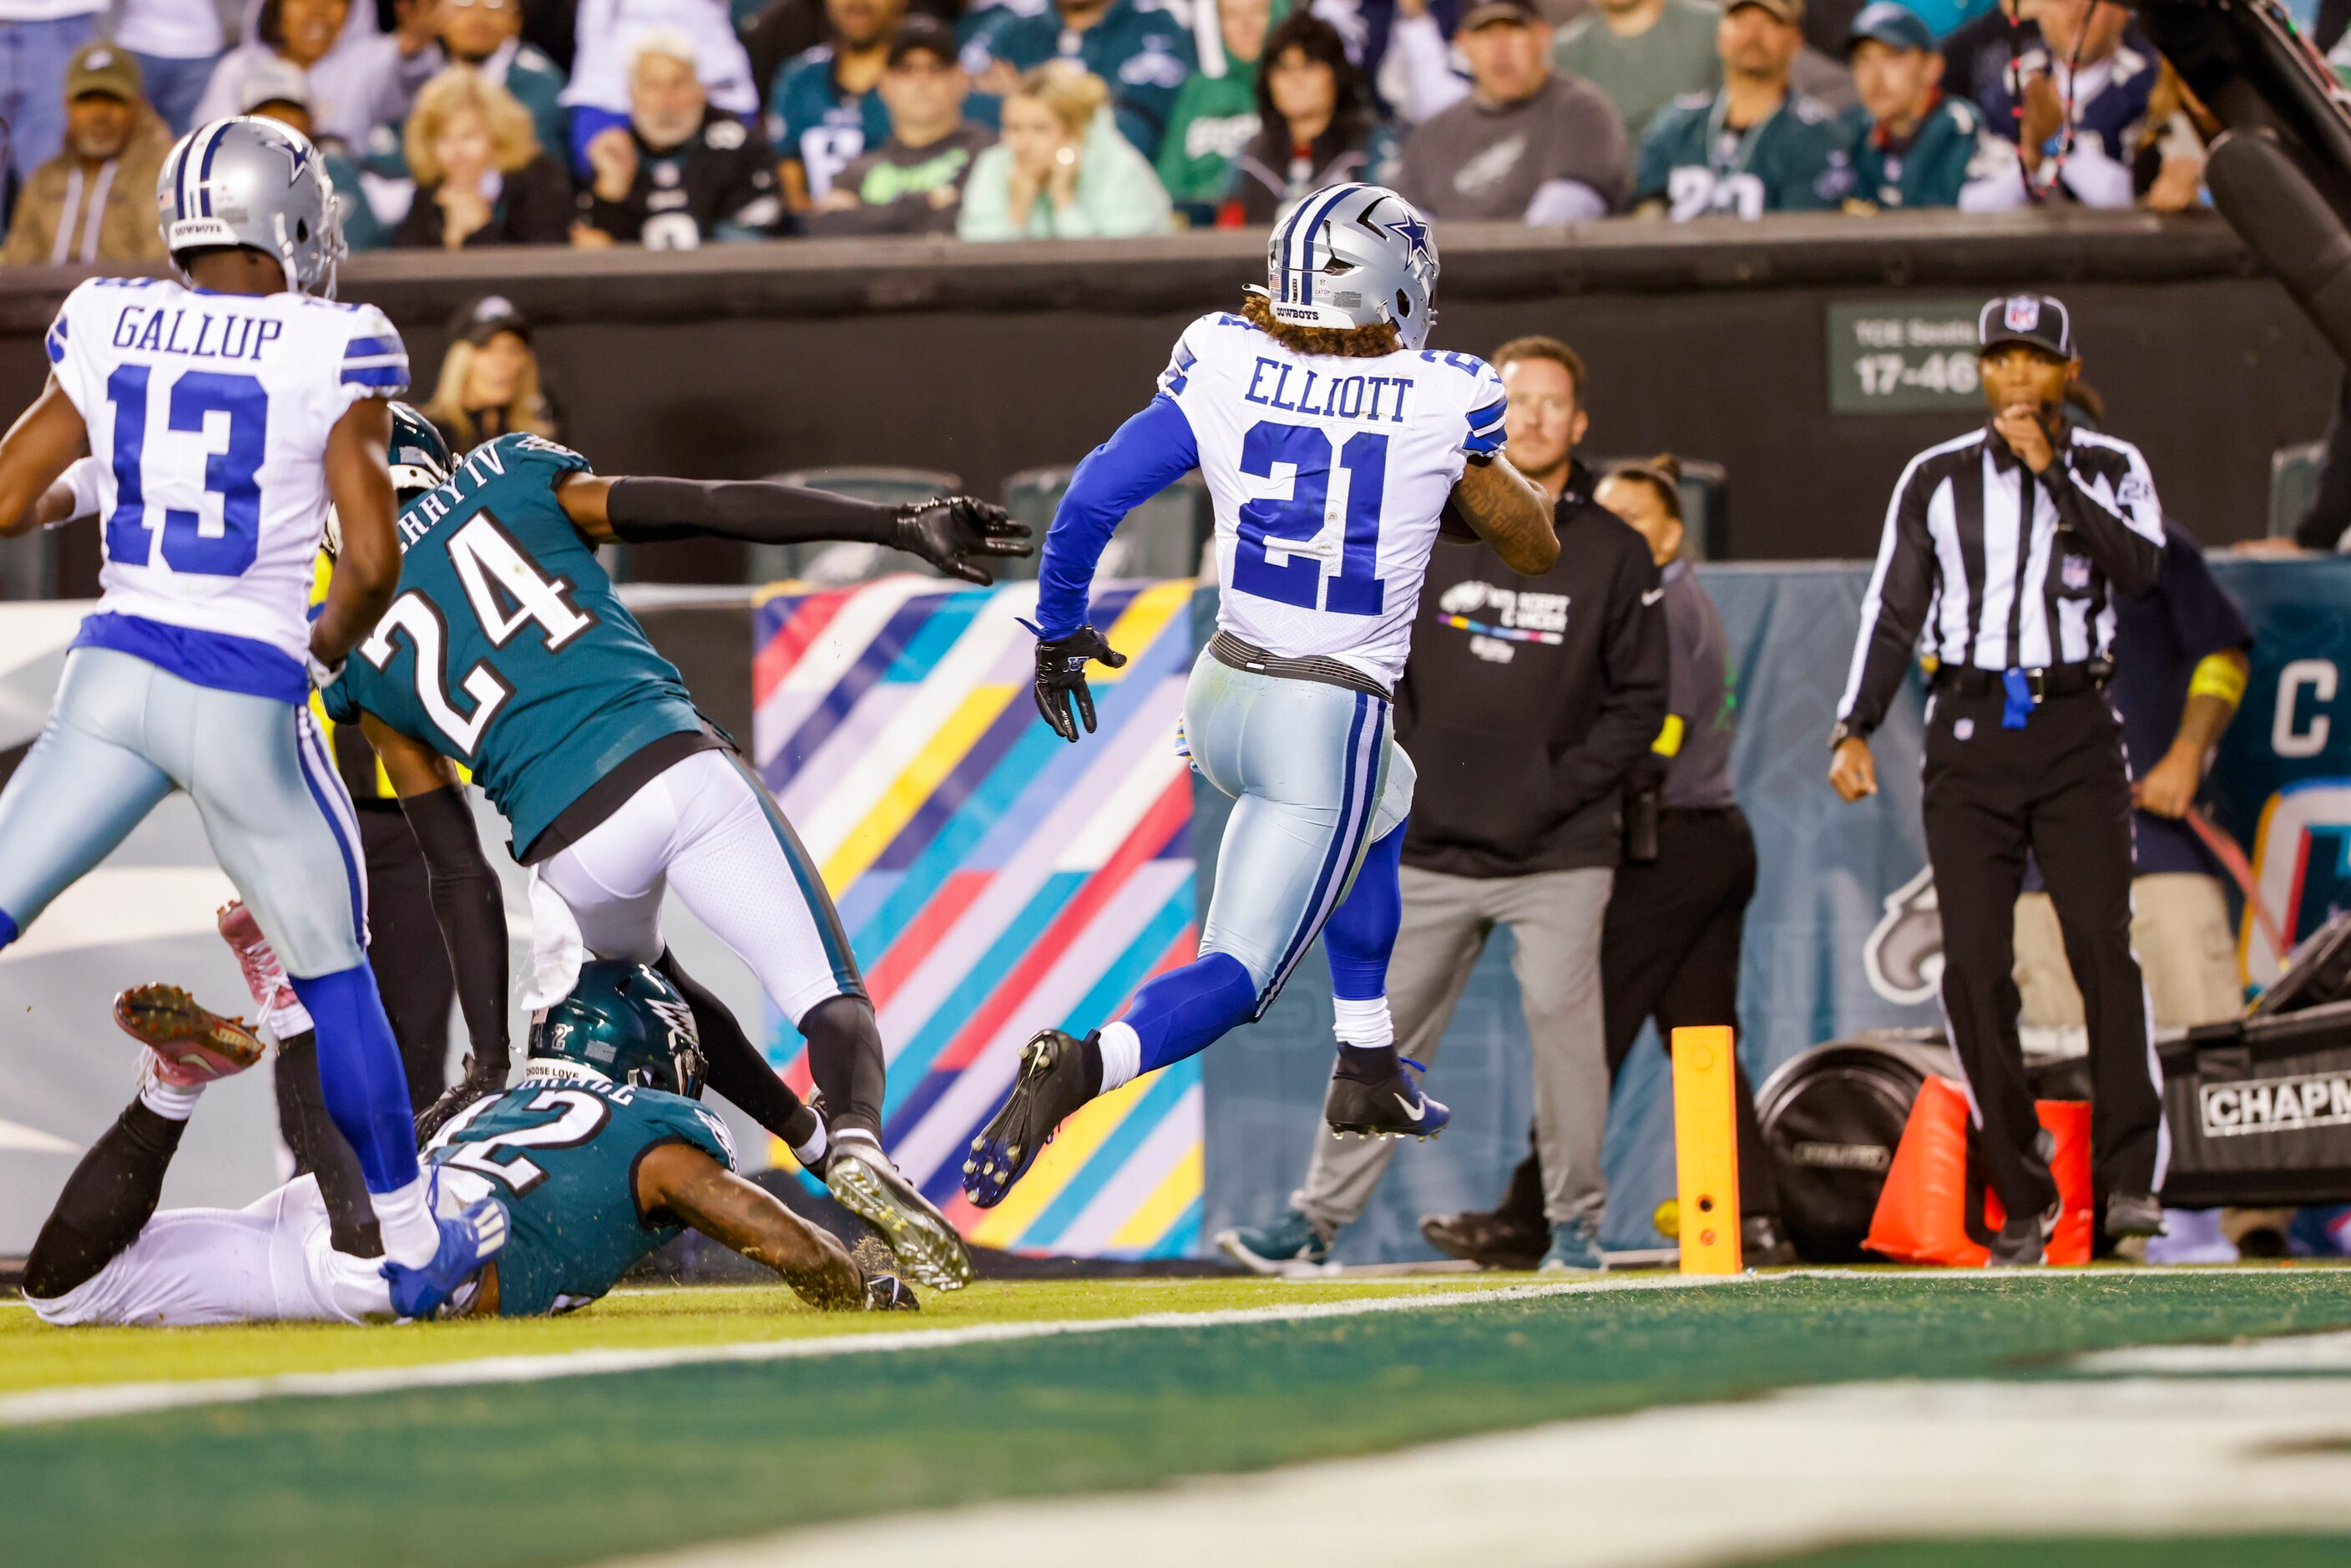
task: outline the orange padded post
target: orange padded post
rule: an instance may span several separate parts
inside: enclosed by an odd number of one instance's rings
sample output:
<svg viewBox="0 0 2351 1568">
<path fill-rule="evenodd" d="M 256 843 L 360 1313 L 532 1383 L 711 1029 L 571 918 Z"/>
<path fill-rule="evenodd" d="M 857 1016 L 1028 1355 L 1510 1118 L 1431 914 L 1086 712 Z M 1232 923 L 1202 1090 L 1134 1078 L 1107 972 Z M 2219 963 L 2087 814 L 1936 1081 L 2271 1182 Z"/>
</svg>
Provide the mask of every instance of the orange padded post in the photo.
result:
<svg viewBox="0 0 2351 1568">
<path fill-rule="evenodd" d="M 1734 1116 L 1734 1034 L 1729 1027 L 1676 1028 L 1672 1038 L 1680 1268 L 1682 1274 L 1737 1274 L 1743 1269 Z"/>
</svg>

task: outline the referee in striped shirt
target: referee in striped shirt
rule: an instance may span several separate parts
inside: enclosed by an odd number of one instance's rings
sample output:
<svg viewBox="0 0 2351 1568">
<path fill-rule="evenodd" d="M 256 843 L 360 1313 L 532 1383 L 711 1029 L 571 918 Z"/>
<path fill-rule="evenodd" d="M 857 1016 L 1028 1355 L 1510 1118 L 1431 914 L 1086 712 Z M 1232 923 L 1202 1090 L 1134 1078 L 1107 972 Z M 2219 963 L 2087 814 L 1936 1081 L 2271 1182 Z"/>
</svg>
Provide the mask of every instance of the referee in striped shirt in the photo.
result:
<svg viewBox="0 0 2351 1568">
<path fill-rule="evenodd" d="M 2042 864 L 2085 1001 L 2094 1087 L 2093 1169 L 2109 1236 L 2157 1234 L 2164 1136 L 2146 988 L 2129 944 L 2132 803 L 2120 723 L 2105 694 L 2112 671 L 2116 596 L 2147 592 L 2159 574 L 2166 537 L 2147 465 L 2130 444 L 2065 424 L 2063 399 L 2080 369 L 2068 309 L 2054 298 L 2023 295 L 1989 301 L 1979 319 L 1980 382 L 1992 414 L 1986 426 L 1918 454 L 1894 491 L 1833 740 L 1832 784 L 1848 802 L 1876 792 L 1869 740 L 1917 654 L 1932 662 L 1923 772 L 1923 819 L 1944 935 L 1943 1006 L 1992 1182 L 2009 1218 L 1991 1247 L 1993 1264 L 2039 1264 L 2058 1214 L 2056 1187 L 2023 1071 L 2012 966 L 2013 912 L 2029 849 Z"/>
</svg>

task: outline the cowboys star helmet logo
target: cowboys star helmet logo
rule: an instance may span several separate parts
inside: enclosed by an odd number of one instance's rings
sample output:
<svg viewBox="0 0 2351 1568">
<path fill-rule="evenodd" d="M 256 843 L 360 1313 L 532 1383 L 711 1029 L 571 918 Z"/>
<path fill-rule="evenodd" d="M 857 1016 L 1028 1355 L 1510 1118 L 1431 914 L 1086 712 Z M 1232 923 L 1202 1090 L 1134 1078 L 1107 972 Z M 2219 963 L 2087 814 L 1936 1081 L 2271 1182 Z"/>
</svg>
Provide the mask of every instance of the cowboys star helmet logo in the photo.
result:
<svg viewBox="0 0 2351 1568">
<path fill-rule="evenodd" d="M 272 139 L 270 145 L 289 158 L 289 168 L 287 183 L 291 186 L 308 164 L 314 150 L 308 142 L 290 136 L 280 139 Z"/>
<path fill-rule="evenodd" d="M 1385 223 L 1384 226 L 1407 242 L 1412 258 L 1417 259 L 1429 253 L 1427 225 L 1416 214 L 1403 219 Z"/>
</svg>

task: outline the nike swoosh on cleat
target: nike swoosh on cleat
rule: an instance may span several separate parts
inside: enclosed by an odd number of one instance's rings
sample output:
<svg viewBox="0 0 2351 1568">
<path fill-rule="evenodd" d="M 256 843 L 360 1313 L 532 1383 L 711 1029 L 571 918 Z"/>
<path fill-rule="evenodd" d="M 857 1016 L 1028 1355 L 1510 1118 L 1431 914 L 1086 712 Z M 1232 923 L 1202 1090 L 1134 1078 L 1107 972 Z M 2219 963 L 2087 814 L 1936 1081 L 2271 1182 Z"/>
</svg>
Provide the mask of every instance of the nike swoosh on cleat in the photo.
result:
<svg viewBox="0 0 2351 1568">
<path fill-rule="evenodd" d="M 1405 1109 L 1406 1114 L 1416 1121 L 1425 1114 L 1426 1108 L 1425 1099 L 1416 1103 L 1411 1101 L 1407 1101 L 1404 1095 L 1397 1093 L 1393 1096 L 1396 1103 Z"/>
</svg>

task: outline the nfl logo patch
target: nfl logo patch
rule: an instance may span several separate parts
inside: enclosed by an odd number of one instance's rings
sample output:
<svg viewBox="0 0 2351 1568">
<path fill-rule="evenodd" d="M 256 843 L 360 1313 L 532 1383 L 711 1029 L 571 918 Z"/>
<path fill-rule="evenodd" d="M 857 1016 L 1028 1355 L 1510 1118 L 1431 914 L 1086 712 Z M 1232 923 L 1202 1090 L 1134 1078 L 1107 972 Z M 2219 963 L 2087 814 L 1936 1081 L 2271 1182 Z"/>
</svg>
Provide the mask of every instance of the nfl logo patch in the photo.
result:
<svg viewBox="0 0 2351 1568">
<path fill-rule="evenodd" d="M 2040 322 L 2041 308 L 2039 299 L 2032 297 L 2014 297 L 2005 302 L 2003 323 L 2008 330 L 2029 333 L 2036 330 Z"/>
<path fill-rule="evenodd" d="M 2090 584 L 2091 562 L 2086 558 L 2068 555 L 2063 560 L 2061 570 L 2063 585 L 2071 590 L 2086 590 Z"/>
</svg>

